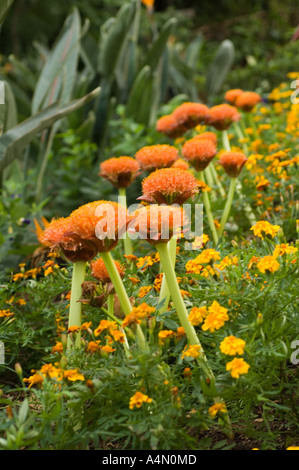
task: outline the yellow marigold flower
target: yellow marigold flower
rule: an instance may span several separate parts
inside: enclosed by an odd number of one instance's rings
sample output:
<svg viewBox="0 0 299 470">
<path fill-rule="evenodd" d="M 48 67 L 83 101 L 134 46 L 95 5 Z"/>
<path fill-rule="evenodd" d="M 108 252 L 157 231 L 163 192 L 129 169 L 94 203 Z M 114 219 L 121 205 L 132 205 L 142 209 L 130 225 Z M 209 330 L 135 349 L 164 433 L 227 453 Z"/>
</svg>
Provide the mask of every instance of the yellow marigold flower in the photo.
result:
<svg viewBox="0 0 299 470">
<path fill-rule="evenodd" d="M 189 260 L 186 264 L 185 269 L 186 267 L 186 272 L 189 274 L 193 273 L 194 274 L 200 274 L 203 268 L 203 266 L 197 263 L 196 259 L 193 260 Z"/>
<path fill-rule="evenodd" d="M 212 305 L 208 308 L 208 314 L 205 318 L 204 324 L 202 326 L 202 330 L 205 331 L 209 330 L 211 332 L 215 332 L 213 331 L 217 330 L 223 326 L 225 322 L 229 319 L 227 312 L 228 310 L 220 305 L 217 301 L 213 301 Z"/>
<path fill-rule="evenodd" d="M 111 333 L 112 331 L 117 329 L 117 324 L 115 321 L 111 321 L 104 319 L 102 320 L 101 320 L 99 325 L 98 326 L 94 331 L 95 336 L 96 336 L 100 335 L 103 331 L 108 330 L 111 335 Z"/>
<path fill-rule="evenodd" d="M 70 381 L 78 381 L 76 380 L 84 381 L 85 379 L 84 375 L 79 372 L 78 373 L 78 369 L 75 369 L 71 370 L 65 370 L 64 373 L 64 378 L 66 378 Z"/>
<path fill-rule="evenodd" d="M 153 400 L 146 395 L 139 391 L 137 391 L 130 399 L 129 405 L 129 409 L 133 409 L 134 407 L 139 408 L 141 407 L 143 403 L 151 403 L 152 401 Z"/>
<path fill-rule="evenodd" d="M 194 241 L 192 243 L 192 248 L 195 249 L 201 249 L 209 240 L 209 236 L 207 234 L 203 234 L 203 235 L 195 237 Z"/>
<path fill-rule="evenodd" d="M 144 302 L 135 308 L 134 306 L 131 313 L 136 314 L 138 318 L 143 318 L 147 316 L 149 316 L 155 312 L 155 308 L 148 305 L 148 304 Z"/>
<path fill-rule="evenodd" d="M 233 265 L 237 265 L 238 263 L 238 259 L 236 256 L 232 258 L 229 256 L 225 256 L 221 262 L 217 264 L 214 264 L 214 267 L 222 271 L 223 270 L 227 267 Z"/>
<path fill-rule="evenodd" d="M 184 328 L 182 327 L 178 327 L 176 333 L 176 339 L 179 340 L 184 337 L 186 333 L 185 332 Z"/>
<path fill-rule="evenodd" d="M 164 344 L 164 342 L 166 339 L 175 335 L 175 332 L 171 330 L 163 330 L 158 333 L 159 342 L 162 344 Z"/>
<path fill-rule="evenodd" d="M 24 273 L 16 273 L 13 277 L 13 281 L 17 281 L 24 278 Z"/>
<path fill-rule="evenodd" d="M 29 383 L 29 387 L 27 388 L 31 388 L 33 385 L 37 385 L 41 386 L 44 380 L 44 378 L 40 373 L 36 372 L 28 378 L 24 378 L 23 381 Z"/>
<path fill-rule="evenodd" d="M 137 265 L 136 263 L 137 268 L 142 268 L 142 270 L 146 269 L 148 267 L 153 265 L 154 263 L 154 261 L 151 256 L 147 256 L 143 257 L 140 257 L 138 260 Z"/>
<path fill-rule="evenodd" d="M 267 271 L 273 273 L 278 270 L 280 265 L 274 256 L 269 255 L 259 259 L 261 260 L 257 263 L 257 267 L 258 269 L 261 273 L 265 273 Z"/>
<path fill-rule="evenodd" d="M 9 317 L 15 314 L 8 309 L 5 310 L 0 310 L 0 318 L 3 317 L 1 318 L 5 317 Z"/>
<path fill-rule="evenodd" d="M 264 239 L 264 235 L 270 235 L 272 238 L 275 237 L 280 228 L 280 226 L 271 224 L 267 221 L 259 221 L 253 226 L 252 226 L 250 230 L 253 230 L 254 235 Z"/>
<path fill-rule="evenodd" d="M 142 286 L 139 291 L 138 296 L 140 298 L 141 298 L 145 297 L 152 288 L 152 286 Z"/>
<path fill-rule="evenodd" d="M 125 334 L 122 332 L 118 330 L 112 330 L 111 333 L 112 338 L 113 336 L 114 341 L 122 343 L 126 342 L 125 341 Z"/>
<path fill-rule="evenodd" d="M 195 326 L 196 326 L 203 322 L 208 313 L 207 307 L 205 306 L 201 307 L 193 307 L 190 312 L 188 318 L 191 324 Z"/>
<path fill-rule="evenodd" d="M 288 446 L 290 447 L 286 448 L 286 450 L 299 450 L 299 446 Z"/>
<path fill-rule="evenodd" d="M 111 353 L 115 351 L 115 349 L 108 345 L 105 345 L 100 348 L 100 349 L 106 353 Z"/>
<path fill-rule="evenodd" d="M 93 353 L 97 351 L 100 351 L 100 341 L 98 340 L 96 341 L 90 341 L 87 346 L 87 351 Z"/>
<path fill-rule="evenodd" d="M 234 358 L 233 360 L 226 364 L 226 370 L 230 372 L 232 377 L 235 378 L 239 378 L 240 375 L 248 373 L 250 366 L 249 364 L 245 362 L 243 358 Z"/>
<path fill-rule="evenodd" d="M 209 263 L 212 261 L 216 261 L 221 259 L 220 254 L 219 252 L 213 249 L 204 249 L 196 258 L 196 260 L 198 264 Z"/>
<path fill-rule="evenodd" d="M 57 380 L 61 380 L 63 376 L 63 374 L 62 369 L 56 367 L 51 364 L 44 364 L 39 371 L 43 376 L 51 378 L 56 378 Z"/>
<path fill-rule="evenodd" d="M 232 335 L 228 336 L 221 342 L 220 347 L 221 352 L 227 355 L 234 355 L 238 354 L 241 355 L 244 353 L 245 341 Z"/>
<path fill-rule="evenodd" d="M 279 256 L 283 256 L 285 254 L 293 254 L 297 252 L 298 250 L 298 248 L 290 245 L 287 243 L 288 244 L 284 244 L 276 245 L 276 246 L 273 252 L 273 257 L 276 258 Z"/>
<path fill-rule="evenodd" d="M 181 356 L 183 360 L 186 357 L 190 357 L 194 359 L 198 358 L 202 352 L 202 349 L 200 345 L 186 345 L 183 351 Z"/>
<path fill-rule="evenodd" d="M 134 277 L 129 277 L 129 279 L 133 285 L 137 284 L 141 282 L 138 278 Z"/>
<path fill-rule="evenodd" d="M 225 403 L 216 403 L 210 407 L 208 411 L 210 416 L 213 418 L 218 414 L 221 413 L 226 413 L 227 411 Z"/>
<path fill-rule="evenodd" d="M 57 353 L 62 353 L 63 351 L 63 344 L 60 342 L 56 342 L 55 346 L 52 347 L 52 353 L 59 352 Z"/>
</svg>

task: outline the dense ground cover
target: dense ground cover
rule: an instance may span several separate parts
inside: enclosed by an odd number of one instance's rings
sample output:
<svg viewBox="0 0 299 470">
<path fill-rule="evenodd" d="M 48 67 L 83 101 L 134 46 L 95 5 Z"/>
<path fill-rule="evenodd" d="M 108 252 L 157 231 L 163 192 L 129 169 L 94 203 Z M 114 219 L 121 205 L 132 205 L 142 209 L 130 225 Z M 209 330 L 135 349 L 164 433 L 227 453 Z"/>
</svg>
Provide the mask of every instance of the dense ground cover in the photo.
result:
<svg viewBox="0 0 299 470">
<path fill-rule="evenodd" d="M 256 96 L 250 95 L 246 106 L 223 96 L 221 101 L 230 108 L 206 108 L 207 114 L 196 121 L 193 103 L 184 108 L 176 104 L 161 108 L 156 130 L 149 131 L 150 145 L 140 145 L 128 137 L 129 161 L 124 168 L 107 158 L 108 167 L 101 166 L 97 178 L 109 188 L 113 204 L 119 194 L 135 202 L 143 195 L 141 214 L 153 205 L 177 202 L 190 204 L 193 225 L 196 204 L 203 204 L 203 231 L 193 238 L 187 233 L 177 239 L 175 263 L 178 290 L 174 286 L 169 260 L 158 240 L 131 240 L 131 247 L 120 240 L 107 251 L 119 263 L 116 275 L 102 246 L 89 254 L 96 241 L 85 232 L 90 225 L 95 231 L 94 213 L 86 212 L 89 206 L 77 204 L 81 215 L 71 219 L 76 237 L 63 227 L 69 213 L 63 214 L 62 225 L 49 234 L 49 219 L 36 220 L 36 248 L 2 279 L 1 292 L 0 331 L 5 347 L 6 366 L 2 368 L 0 446 L 4 449 L 248 449 L 287 449 L 298 445 L 298 238 L 298 117 L 297 90 L 290 86 L 299 75 L 295 72 L 261 101 L 251 102 Z M 170 301 L 164 305 L 165 288 L 163 277 L 169 279 Z M 138 162 L 138 176 L 130 164 Z M 166 179 L 163 167 L 171 167 Z M 139 190 L 130 191 L 137 180 Z M 168 220 L 169 204 L 163 216 Z M 172 187 L 171 173 L 175 175 Z"/>
</svg>

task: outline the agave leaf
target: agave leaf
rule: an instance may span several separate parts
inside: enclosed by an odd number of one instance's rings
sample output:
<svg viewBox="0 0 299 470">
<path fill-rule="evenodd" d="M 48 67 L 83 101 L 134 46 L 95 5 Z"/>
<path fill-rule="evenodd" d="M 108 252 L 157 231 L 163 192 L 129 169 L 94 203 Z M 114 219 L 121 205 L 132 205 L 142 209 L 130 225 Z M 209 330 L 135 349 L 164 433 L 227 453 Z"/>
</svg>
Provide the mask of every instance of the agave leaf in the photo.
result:
<svg viewBox="0 0 299 470">
<path fill-rule="evenodd" d="M 18 121 L 17 112 L 17 108 L 15 98 L 12 90 L 10 85 L 7 81 L 3 81 L 4 87 L 4 103 L 0 107 L 0 127 L 2 124 L 2 132 L 6 132 L 9 129 L 17 125 Z"/>
<path fill-rule="evenodd" d="M 146 56 L 144 60 L 143 65 L 149 65 L 153 71 L 156 68 L 165 50 L 169 37 L 173 31 L 174 28 L 178 21 L 174 18 L 170 18 L 162 27 L 159 36 L 153 44 Z"/>
<path fill-rule="evenodd" d="M 221 87 L 224 82 L 226 77 L 232 66 L 234 59 L 234 47 L 233 43 L 229 40 L 224 40 L 220 45 L 209 67 L 206 79 L 206 91 L 208 96 L 212 97 L 220 91 Z"/>
<path fill-rule="evenodd" d="M 12 4 L 13 4 L 14 0 L 1 0 L 0 5 L 0 27 L 3 22 L 8 11 Z"/>
<path fill-rule="evenodd" d="M 64 74 L 63 102 L 67 102 L 71 95 L 76 76 L 77 63 L 79 54 L 80 26 L 80 16 L 76 7 L 67 18 L 64 24 L 61 32 L 46 61 L 41 73 L 33 96 L 32 105 L 32 114 L 36 113 L 39 109 L 56 101 L 61 91 L 63 72 Z"/>
<path fill-rule="evenodd" d="M 56 122 L 87 103 L 98 95 L 101 88 L 97 88 L 90 93 L 65 105 L 60 105 L 59 103 L 55 103 L 33 115 L 22 122 L 5 133 L 0 138 L 0 171 L 7 167 L 14 159 L 18 157 L 26 146 L 42 131 L 50 127 Z"/>
</svg>

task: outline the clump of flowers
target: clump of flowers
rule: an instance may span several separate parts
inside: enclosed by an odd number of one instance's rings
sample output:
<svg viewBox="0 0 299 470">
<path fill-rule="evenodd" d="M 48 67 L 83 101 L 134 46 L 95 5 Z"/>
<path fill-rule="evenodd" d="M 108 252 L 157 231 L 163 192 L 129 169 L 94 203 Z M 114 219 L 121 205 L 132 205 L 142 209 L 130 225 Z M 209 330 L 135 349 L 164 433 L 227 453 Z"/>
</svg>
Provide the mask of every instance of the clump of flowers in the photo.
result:
<svg viewBox="0 0 299 470">
<path fill-rule="evenodd" d="M 276 258 L 276 257 L 269 255 L 260 259 L 257 265 L 258 270 L 262 273 L 267 273 L 265 272 L 273 273 L 277 271 L 279 269 L 280 265 Z"/>
<path fill-rule="evenodd" d="M 156 170 L 143 180 L 142 185 L 143 196 L 139 198 L 148 202 L 154 202 L 160 204 L 183 204 L 188 199 L 197 193 L 199 184 L 196 178 L 190 173 L 188 171 L 175 168 L 168 168 L 166 169 Z"/>
<path fill-rule="evenodd" d="M 224 103 L 219 105 L 213 106 L 210 110 L 208 121 L 208 124 L 212 126 L 218 130 L 227 130 L 231 125 L 231 124 L 240 120 L 241 116 L 237 109 L 233 106 Z"/>
<path fill-rule="evenodd" d="M 209 164 L 215 156 L 217 152 L 217 148 L 213 142 L 209 139 L 204 139 L 192 138 L 185 142 L 182 148 L 182 153 L 185 159 L 198 171 L 203 171 Z"/>
<path fill-rule="evenodd" d="M 128 156 L 122 156 L 117 158 L 111 158 L 106 160 L 100 164 L 100 171 L 99 175 L 106 179 L 116 187 L 119 188 L 127 188 L 136 178 L 139 174 L 140 170 L 140 166 L 138 162 L 133 158 Z"/>
<path fill-rule="evenodd" d="M 225 171 L 230 177 L 235 178 L 239 176 L 243 167 L 247 161 L 247 157 L 242 152 L 238 152 L 226 151 L 221 153 L 218 163 L 223 167 Z"/>
<path fill-rule="evenodd" d="M 172 146 L 165 144 L 157 144 L 159 145 L 146 146 L 142 148 L 136 153 L 135 157 L 141 168 L 146 171 L 153 171 L 156 169 L 171 167 L 178 158 L 178 149 Z"/>
</svg>

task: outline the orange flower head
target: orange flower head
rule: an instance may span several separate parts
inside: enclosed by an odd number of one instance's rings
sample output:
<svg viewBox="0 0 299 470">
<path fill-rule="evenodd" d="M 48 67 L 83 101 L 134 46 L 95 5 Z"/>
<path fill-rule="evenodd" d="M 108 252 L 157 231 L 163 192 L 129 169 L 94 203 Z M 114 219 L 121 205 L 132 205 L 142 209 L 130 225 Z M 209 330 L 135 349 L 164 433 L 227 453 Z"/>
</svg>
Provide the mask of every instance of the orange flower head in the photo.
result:
<svg viewBox="0 0 299 470">
<path fill-rule="evenodd" d="M 172 166 L 171 168 L 176 168 L 180 169 L 187 170 L 189 169 L 189 165 L 188 162 L 183 159 L 179 158 L 181 159 L 176 160 Z"/>
<path fill-rule="evenodd" d="M 219 159 L 218 163 L 223 166 L 223 167 L 225 171 L 229 176 L 234 178 L 238 177 L 241 171 L 247 160 L 246 156 L 241 152 L 237 152 L 227 151 L 222 153 Z"/>
<path fill-rule="evenodd" d="M 185 133 L 188 129 L 183 124 L 179 124 L 173 114 L 169 114 L 169 115 L 162 116 L 162 117 L 158 119 L 156 125 L 156 129 L 157 131 L 166 135 L 171 138 L 175 138 L 179 137 Z"/>
<path fill-rule="evenodd" d="M 224 97 L 226 101 L 233 105 L 235 104 L 236 100 L 243 92 L 243 90 L 241 89 L 231 89 L 226 92 Z"/>
<path fill-rule="evenodd" d="M 158 204 L 177 204 L 181 205 L 188 199 L 197 193 L 199 184 L 195 177 L 190 173 L 188 171 L 175 168 L 167 168 L 153 171 L 148 177 L 143 180 L 142 185 L 143 195 L 139 198 L 148 202 L 154 202 Z"/>
<path fill-rule="evenodd" d="M 63 252 L 67 259 L 74 262 L 79 260 L 83 260 L 87 261 L 93 258 L 95 254 L 95 250 L 93 246 L 88 243 L 85 243 L 71 236 L 72 228 L 70 217 L 66 217 L 53 220 L 40 235 L 40 242 L 44 245 L 55 250 L 53 251 L 60 250 Z"/>
<path fill-rule="evenodd" d="M 204 132 L 202 133 L 197 135 L 192 138 L 198 139 L 202 139 L 209 140 L 214 143 L 215 146 L 217 146 L 217 135 L 213 132 Z"/>
<path fill-rule="evenodd" d="M 98 280 L 103 284 L 106 284 L 111 282 L 111 280 L 109 274 L 102 258 L 100 258 L 96 260 L 91 262 L 91 276 Z M 114 261 L 116 268 L 122 278 L 124 275 L 124 269 L 122 265 L 117 261 Z"/>
<path fill-rule="evenodd" d="M 175 147 L 165 144 L 156 144 L 158 145 L 147 146 L 142 148 L 137 152 L 135 156 L 140 165 L 142 169 L 148 171 L 152 171 L 156 169 L 171 167 L 174 162 L 178 159 L 178 151 Z"/>
<path fill-rule="evenodd" d="M 70 218 L 71 228 L 68 235 L 77 241 L 93 247 L 95 253 L 93 257 L 99 252 L 104 252 L 109 251 L 116 246 L 119 238 L 125 233 L 128 221 L 127 209 L 120 204 L 110 201 L 100 200 L 102 201 L 96 201 L 83 205 L 71 213 Z"/>
<path fill-rule="evenodd" d="M 120 188 L 126 188 L 135 180 L 139 173 L 140 167 L 138 162 L 134 158 L 126 156 L 122 156 L 117 158 L 111 158 L 101 163 L 100 167 L 100 171 L 99 175 L 111 182 L 115 187 Z"/>
<path fill-rule="evenodd" d="M 260 102 L 261 102 L 262 98 L 261 97 L 258 93 L 252 92 L 244 92 L 238 96 L 235 102 L 235 106 L 236 106 L 246 112 L 248 112 L 252 110 L 254 106 Z"/>
<path fill-rule="evenodd" d="M 197 171 L 202 171 L 206 168 L 217 153 L 217 149 L 214 143 L 210 140 L 204 139 L 193 138 L 186 141 L 182 148 L 182 153 L 183 155 Z"/>
<path fill-rule="evenodd" d="M 152 204 L 136 210 L 132 216 L 128 228 L 128 232 L 137 236 L 138 238 L 147 240 L 150 244 L 163 243 L 167 243 L 172 237 L 174 235 L 180 236 L 183 231 L 187 229 L 188 220 L 184 211 L 183 208 L 177 205 L 169 206 L 171 205 L 164 205 Z"/>
<path fill-rule="evenodd" d="M 201 103 L 191 102 L 185 102 L 177 107 L 173 112 L 173 116 L 179 125 L 181 125 L 189 129 L 193 128 L 202 123 L 205 122 L 209 114 L 209 108 L 205 105 Z"/>
<path fill-rule="evenodd" d="M 217 105 L 211 108 L 210 109 L 210 113 L 207 124 L 209 124 L 218 130 L 225 130 L 229 128 L 232 123 L 240 120 L 241 116 L 237 109 L 233 106 L 224 103 L 224 104 Z"/>
</svg>

